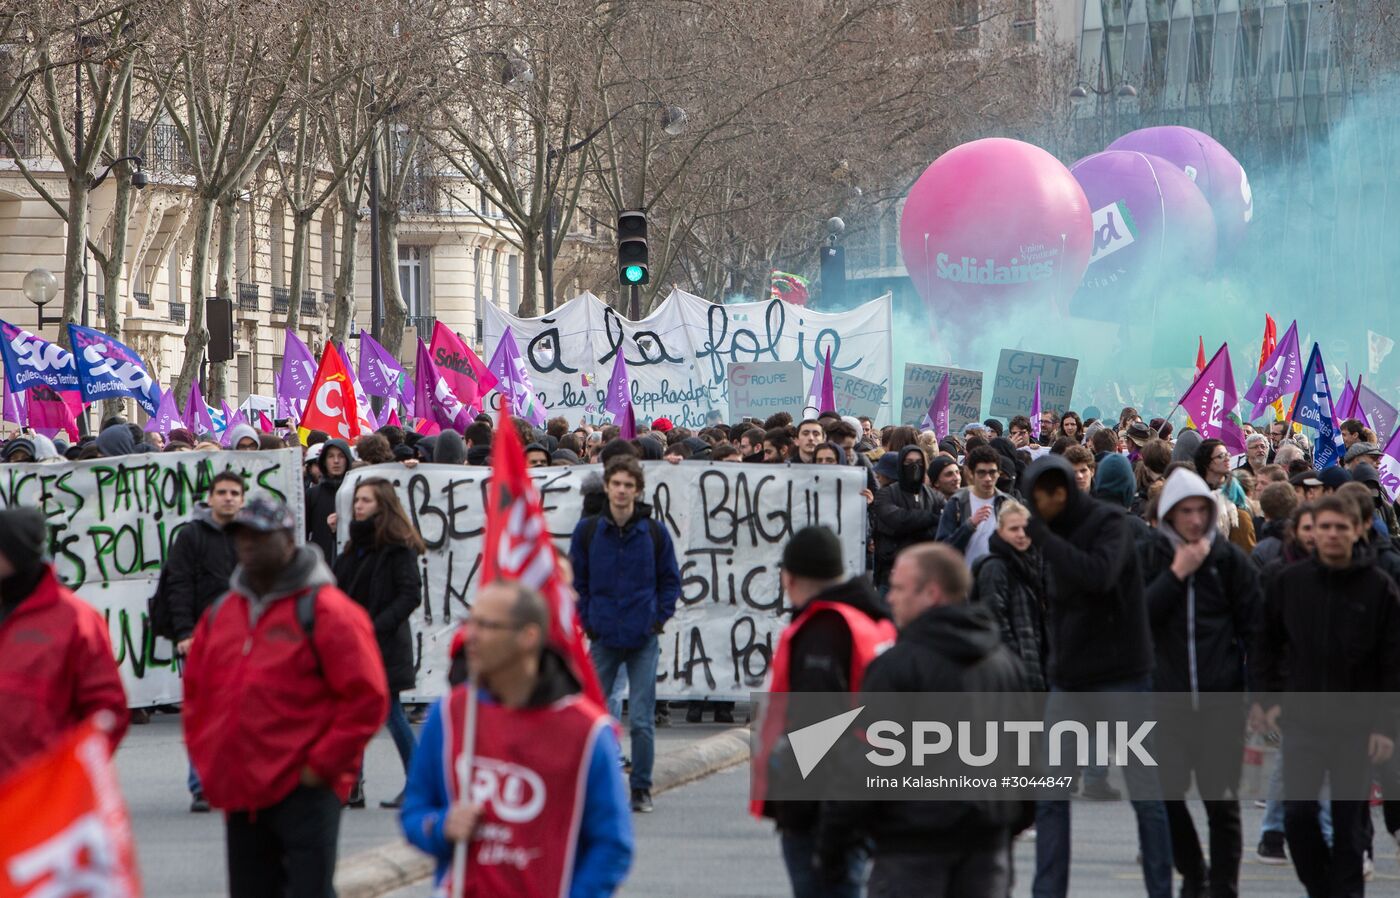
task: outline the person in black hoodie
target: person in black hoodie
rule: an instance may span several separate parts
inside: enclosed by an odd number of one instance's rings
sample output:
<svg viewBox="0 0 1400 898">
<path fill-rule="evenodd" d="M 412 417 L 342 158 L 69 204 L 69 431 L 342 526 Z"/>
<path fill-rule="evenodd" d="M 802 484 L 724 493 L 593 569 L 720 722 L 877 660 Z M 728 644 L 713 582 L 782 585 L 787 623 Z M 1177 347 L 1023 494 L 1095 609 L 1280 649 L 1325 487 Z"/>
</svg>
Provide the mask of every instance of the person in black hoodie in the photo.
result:
<svg viewBox="0 0 1400 898">
<path fill-rule="evenodd" d="M 390 481 L 376 477 L 362 480 L 355 485 L 349 541 L 332 567 L 339 587 L 369 614 L 387 677 L 390 700 L 387 724 L 407 776 L 416 742 L 398 694 L 414 688 L 416 680 L 410 618 L 420 605 L 422 581 L 417 558 L 426 551 L 423 541 L 406 514 Z M 364 807 L 363 776 L 347 802 L 352 807 Z M 384 808 L 399 808 L 403 800 L 402 789 L 396 797 L 379 803 Z"/>
<path fill-rule="evenodd" d="M 895 556 L 904 548 L 915 543 L 935 540 L 944 502 L 927 484 L 925 459 L 922 449 L 912 444 L 899 452 L 898 480 L 876 490 L 871 508 L 875 549 L 874 581 L 877 588 L 887 587 Z"/>
<path fill-rule="evenodd" d="M 350 447 L 344 439 L 329 439 L 322 445 L 322 449 L 315 462 L 322 475 L 317 483 L 307 489 L 305 501 L 307 540 L 320 548 L 323 557 L 329 565 L 335 558 L 336 542 L 335 527 L 331 520 L 336 510 L 336 496 L 351 462 Z"/>
<path fill-rule="evenodd" d="M 1159 526 L 1151 538 L 1139 545 L 1156 660 L 1152 681 L 1158 692 L 1190 695 L 1190 707 L 1173 702 L 1162 728 L 1178 734 L 1173 751 L 1162 755 L 1160 773 L 1172 835 L 1174 862 L 1183 879 L 1182 897 L 1232 898 L 1237 895 L 1242 846 L 1239 800 L 1234 797 L 1241 773 L 1245 709 L 1239 697 L 1245 687 L 1245 661 L 1261 599 L 1256 569 L 1247 556 L 1218 532 L 1218 511 L 1211 489 L 1193 472 L 1179 468 L 1168 477 L 1159 499 Z M 1196 831 L 1184 799 L 1193 777 L 1204 800 L 1210 831 L 1210 861 L 1208 873 Z"/>
<path fill-rule="evenodd" d="M 862 834 L 872 838 L 874 861 L 868 886 L 870 896 L 1002 896 L 1010 887 L 1009 838 L 1031 820 L 1028 802 L 950 800 L 938 801 L 830 802 L 823 806 L 819 844 L 823 869 L 840 862 L 843 850 Z M 988 608 L 967 604 L 971 578 L 961 555 L 947 546 L 934 543 L 909 547 L 899 554 L 891 575 L 890 603 L 899 632 L 896 644 L 872 662 L 861 688 L 862 693 L 1024 692 L 1027 687 L 1021 663 L 1002 642 L 997 624 Z"/>
<path fill-rule="evenodd" d="M 1048 597 L 1047 634 L 1051 651 L 1048 668 L 1051 692 L 1151 692 L 1152 648 L 1142 581 L 1132 530 L 1122 509 L 1079 492 L 1071 465 L 1061 456 L 1049 455 L 1034 461 L 1026 470 L 1023 487 L 1033 513 L 1027 531 L 1044 558 L 1051 588 Z M 1171 841 L 1166 812 L 1155 778 L 1143 767 L 1129 766 L 1126 771 L 1138 828 L 1146 890 L 1150 898 L 1170 898 L 1172 883 Z M 1068 800 L 1049 800 L 1037 803 L 1036 879 L 1033 894 L 1039 898 L 1063 898 L 1068 892 L 1070 852 L 1070 820 Z"/>
<path fill-rule="evenodd" d="M 784 548 L 780 573 L 784 595 L 795 611 L 792 623 L 783 631 L 773 658 L 768 689 L 771 693 L 804 692 L 850 692 L 859 689 L 867 666 L 883 646 L 894 640 L 894 629 L 867 578 L 846 576 L 839 539 L 826 527 L 814 526 L 798 531 Z M 781 838 L 783 856 L 795 896 L 827 895 L 839 898 L 860 896 L 865 864 L 864 853 L 852 844 L 840 845 L 827 854 L 823 870 L 817 870 L 817 834 L 825 805 L 815 801 L 762 801 L 751 808 L 757 815 L 774 819 Z M 776 754 L 776 737 L 811 722 L 784 717 L 776 720 L 762 719 L 757 725 L 760 735 L 759 768 L 772 771 L 773 779 L 796 775 L 796 763 L 790 754 Z"/>
<path fill-rule="evenodd" d="M 1356 698 L 1339 702 L 1337 719 L 1322 720 L 1316 707 L 1281 705 L 1290 693 L 1400 693 L 1400 588 L 1371 561 L 1355 557 L 1355 544 L 1364 525 L 1355 502 L 1338 494 L 1321 498 L 1312 505 L 1316 546 L 1313 556 L 1289 566 L 1269 581 L 1250 665 L 1251 692 L 1259 699 L 1250 712 L 1250 730 L 1277 731 L 1281 713 L 1286 726 L 1284 830 L 1297 876 L 1311 895 L 1364 895 L 1362 866 L 1367 837 L 1371 765 L 1384 763 L 1394 752 L 1396 709 L 1387 696 L 1370 703 L 1364 720 L 1343 712 Z M 1318 793 L 1325 774 L 1331 783 L 1333 836 L 1330 848 L 1322 837 L 1316 802 L 1297 799 Z"/>
<path fill-rule="evenodd" d="M 996 619 L 1002 642 L 1021 660 L 1029 689 L 1042 692 L 1048 689 L 1046 674 L 1045 607 L 1047 587 L 1043 561 L 1026 533 L 1030 512 L 1014 498 L 1003 505 L 997 517 L 997 530 L 989 540 L 989 553 L 977 562 L 972 569 L 972 603 L 988 608 Z"/>
</svg>

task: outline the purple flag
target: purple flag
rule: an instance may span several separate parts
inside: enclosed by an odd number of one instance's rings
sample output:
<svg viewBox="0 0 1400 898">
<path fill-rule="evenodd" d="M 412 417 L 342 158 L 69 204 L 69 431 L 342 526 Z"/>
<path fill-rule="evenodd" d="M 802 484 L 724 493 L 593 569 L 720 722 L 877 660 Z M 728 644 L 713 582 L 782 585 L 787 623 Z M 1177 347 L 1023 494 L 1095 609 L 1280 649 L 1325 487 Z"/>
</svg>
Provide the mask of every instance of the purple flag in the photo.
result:
<svg viewBox="0 0 1400 898">
<path fill-rule="evenodd" d="M 372 406 L 368 396 L 362 386 L 355 368 L 350 363 L 348 354 L 344 346 L 336 343 L 336 347 L 354 390 L 359 420 L 361 424 L 361 430 L 367 432 L 373 429 L 368 426 L 371 421 Z"/>
<path fill-rule="evenodd" d="M 636 439 L 636 428 L 635 413 L 632 407 L 630 396 L 630 381 L 622 348 L 619 344 L 615 355 L 613 368 L 609 380 L 608 390 L 604 408 L 613 414 L 613 423 L 620 427 L 620 437 L 627 440 Z"/>
<path fill-rule="evenodd" d="M 474 417 L 469 408 L 462 404 L 433 361 L 426 345 L 419 337 L 416 359 L 417 396 L 414 403 L 421 416 L 443 428 L 452 428 L 461 433 L 473 422 Z"/>
<path fill-rule="evenodd" d="M 831 355 L 831 349 L 828 345 L 822 370 L 821 393 L 819 413 L 836 412 L 836 408 Z"/>
<path fill-rule="evenodd" d="M 156 432 L 168 437 L 171 429 L 183 424 L 174 396 L 173 390 L 165 390 L 161 396 L 160 402 L 155 415 L 150 417 L 143 428 L 144 432 Z"/>
<path fill-rule="evenodd" d="M 934 432 L 936 439 L 940 441 L 948 436 L 949 424 L 949 376 L 945 373 L 926 413 L 920 424 L 920 429 Z"/>
<path fill-rule="evenodd" d="M 1041 428 L 1040 419 L 1042 411 L 1041 378 L 1037 375 L 1031 403 L 1030 416 L 1030 425 L 1032 438 L 1039 442 L 1041 435 Z"/>
<path fill-rule="evenodd" d="M 285 345 L 281 373 L 282 387 L 289 398 L 303 400 L 309 399 L 318 368 L 318 362 L 304 342 L 291 330 L 287 329 L 285 333 Z"/>
<path fill-rule="evenodd" d="M 1339 422 L 1349 419 L 1359 420 L 1365 428 L 1371 426 L 1363 408 L 1360 404 L 1358 391 L 1353 388 L 1351 381 L 1347 378 L 1344 389 L 1337 402 L 1337 417 Z M 1359 388 L 1362 383 L 1362 378 L 1359 374 L 1357 384 Z"/>
<path fill-rule="evenodd" d="M 1301 388 L 1304 377 L 1297 330 L 1297 323 L 1295 319 L 1260 370 L 1256 379 L 1244 395 L 1245 400 L 1254 404 L 1250 419 L 1258 418 L 1266 408 L 1286 394 L 1295 393 Z"/>
<path fill-rule="evenodd" d="M 183 423 L 197 438 L 204 434 L 216 433 L 216 429 L 202 394 L 202 387 L 196 379 L 192 382 L 183 415 Z"/>
<path fill-rule="evenodd" d="M 3 412 L 0 416 L 0 420 L 22 426 L 26 425 L 27 419 L 26 397 L 24 391 L 11 391 L 7 377 L 0 388 L 3 392 L 3 402 L 2 406 Z"/>
<path fill-rule="evenodd" d="M 403 368 L 387 350 L 362 329 L 360 333 L 360 342 L 359 365 L 357 375 L 367 394 L 385 398 L 392 398 L 398 396 L 401 390 L 401 382 L 405 372 Z"/>
<path fill-rule="evenodd" d="M 1391 502 L 1400 500 L 1400 430 L 1397 430 L 1384 445 L 1382 456 L 1378 466 L 1378 472 L 1382 487 Z"/>
<path fill-rule="evenodd" d="M 546 422 L 545 412 L 535 392 L 511 330 L 507 326 L 487 367 L 498 380 L 496 388 L 508 404 L 512 415 L 527 420 L 536 427 L 543 427 Z M 419 395 L 423 392 L 420 386 Z"/>
<path fill-rule="evenodd" d="M 224 422 L 224 427 L 220 439 L 221 445 L 226 448 L 231 448 L 230 443 L 230 438 L 234 427 L 244 422 L 241 415 L 237 412 L 230 408 L 226 400 L 222 401 L 222 411 Z"/>
<path fill-rule="evenodd" d="M 1177 403 L 1187 411 L 1204 439 L 1221 439 L 1231 451 L 1238 454 L 1244 451 L 1243 432 L 1230 415 L 1239 404 L 1227 344 L 1222 345 Z"/>
<path fill-rule="evenodd" d="M 1393 434 L 1400 431 L 1396 426 L 1398 414 L 1396 408 L 1392 406 L 1368 386 L 1362 385 L 1357 388 L 1357 404 L 1363 412 L 1372 430 L 1376 432 L 1377 438 L 1384 446 Z"/>
</svg>

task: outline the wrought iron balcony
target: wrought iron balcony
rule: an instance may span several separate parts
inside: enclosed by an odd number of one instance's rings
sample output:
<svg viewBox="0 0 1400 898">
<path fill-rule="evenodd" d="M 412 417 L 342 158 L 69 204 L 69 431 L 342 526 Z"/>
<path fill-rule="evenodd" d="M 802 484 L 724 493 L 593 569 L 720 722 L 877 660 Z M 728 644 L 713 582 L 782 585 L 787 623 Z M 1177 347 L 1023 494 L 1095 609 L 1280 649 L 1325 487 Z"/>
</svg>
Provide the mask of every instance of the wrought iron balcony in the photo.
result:
<svg viewBox="0 0 1400 898">
<path fill-rule="evenodd" d="M 133 298 L 136 305 L 139 309 L 149 310 L 153 309 L 153 303 L 149 294 L 142 292 L 133 292 Z"/>
<path fill-rule="evenodd" d="M 172 323 L 181 324 L 185 324 L 187 320 L 186 309 L 186 304 L 172 299 L 169 303 L 169 318 Z"/>
<path fill-rule="evenodd" d="M 260 290 L 258 284 L 246 283 L 239 283 L 238 288 L 237 307 L 239 311 L 257 311 L 259 307 L 259 298 Z"/>
</svg>

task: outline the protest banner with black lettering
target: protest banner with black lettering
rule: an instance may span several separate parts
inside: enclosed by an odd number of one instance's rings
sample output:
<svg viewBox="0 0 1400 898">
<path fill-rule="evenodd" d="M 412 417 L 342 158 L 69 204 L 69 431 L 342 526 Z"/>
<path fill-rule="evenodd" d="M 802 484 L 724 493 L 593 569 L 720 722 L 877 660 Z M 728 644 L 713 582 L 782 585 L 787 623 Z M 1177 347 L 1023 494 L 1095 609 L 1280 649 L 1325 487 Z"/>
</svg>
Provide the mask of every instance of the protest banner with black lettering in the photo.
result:
<svg viewBox="0 0 1400 898">
<path fill-rule="evenodd" d="M 905 363 L 904 388 L 900 416 L 900 424 L 918 427 L 926 414 L 944 375 L 949 377 L 949 429 L 955 434 L 968 424 L 981 421 L 983 372 L 948 367 Z"/>
<path fill-rule="evenodd" d="M 730 422 L 736 422 L 745 417 L 755 417 L 762 420 L 780 412 L 787 412 L 799 420 L 805 403 L 804 394 L 806 383 L 805 371 L 801 363 L 795 362 L 770 362 L 730 363 L 727 367 Z"/>
<path fill-rule="evenodd" d="M 147 601 L 154 591 L 169 548 L 180 530 L 195 517 L 197 504 L 207 496 L 215 473 L 232 468 L 243 476 L 250 496 L 264 493 L 288 502 L 297 516 L 296 538 L 301 542 L 304 534 L 304 497 L 300 456 L 296 448 L 263 452 L 210 451 L 139 454 L 77 462 L 0 465 L 0 507 L 36 507 L 47 516 L 54 567 L 61 580 L 104 615 L 131 708 L 180 702 L 180 680 L 171 642 L 153 636 L 146 617 Z"/>
<path fill-rule="evenodd" d="M 1061 414 L 1069 410 L 1078 363 L 1077 359 L 1012 349 L 1002 349 L 994 383 L 989 414 L 1005 420 L 1018 415 L 1029 415 L 1037 378 L 1040 378 L 1042 408 Z"/>
<path fill-rule="evenodd" d="M 854 576 L 863 566 L 866 531 L 865 474 L 860 468 L 691 462 L 645 462 L 645 499 L 673 538 L 682 581 L 677 613 L 662 633 L 657 692 L 668 699 L 743 698 L 763 684 L 779 633 L 790 619 L 779 581 L 778 564 L 783 545 L 802 527 L 820 523 L 832 528 L 841 540 L 846 570 Z M 424 600 L 412 618 L 418 687 L 406 700 L 423 700 L 445 692 L 450 641 L 479 586 L 488 468 L 427 464 L 410 469 L 395 463 L 350 470 L 337 498 L 341 544 L 348 538 L 355 484 L 366 477 L 388 478 L 429 549 L 422 560 Z M 586 483 L 601 492 L 598 465 L 532 469 L 550 531 L 560 552 L 565 554 L 581 514 Z"/>
</svg>

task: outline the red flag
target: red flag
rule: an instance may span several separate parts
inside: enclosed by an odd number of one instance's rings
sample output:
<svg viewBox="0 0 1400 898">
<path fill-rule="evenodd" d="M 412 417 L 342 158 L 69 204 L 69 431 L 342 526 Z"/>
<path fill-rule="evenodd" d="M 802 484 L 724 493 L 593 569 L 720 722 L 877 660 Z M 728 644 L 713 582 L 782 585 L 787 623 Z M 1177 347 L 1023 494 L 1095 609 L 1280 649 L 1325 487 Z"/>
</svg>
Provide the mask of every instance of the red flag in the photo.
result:
<svg viewBox="0 0 1400 898">
<path fill-rule="evenodd" d="M 1266 323 L 1261 348 L 1258 370 L 1263 371 L 1268 360 L 1277 347 L 1277 329 L 1275 320 L 1266 313 Z M 1275 420 L 1284 420 L 1283 402 L 1281 397 L 1271 404 L 1275 411 Z"/>
<path fill-rule="evenodd" d="M 1195 366 L 1196 373 L 1199 375 L 1205 369 L 1207 362 L 1204 349 L 1203 337 L 1199 337 L 1198 350 Z"/>
<path fill-rule="evenodd" d="M 299 439 L 304 446 L 311 430 L 321 430 L 333 437 L 354 441 L 361 433 L 356 394 L 341 355 L 332 342 L 327 342 L 298 430 Z"/>
<path fill-rule="evenodd" d="M 91 720 L 77 728 L 45 754 L 27 762 L 0 785 L 0 862 L 0 898 L 32 896 L 104 895 L 113 898 L 139 898 L 142 892 L 128 814 L 110 757 L 111 748 L 108 738 Z"/>
<path fill-rule="evenodd" d="M 574 612 L 575 596 L 571 585 L 561 577 L 555 547 L 548 530 L 538 492 L 528 474 L 524 452 L 517 433 L 503 406 L 492 447 L 492 474 L 489 482 L 481 583 L 490 583 L 499 579 L 520 581 L 538 590 L 551 608 L 550 642 L 563 654 L 581 683 L 584 695 L 605 708 L 606 700 L 584 643 L 582 628 Z"/>
</svg>

